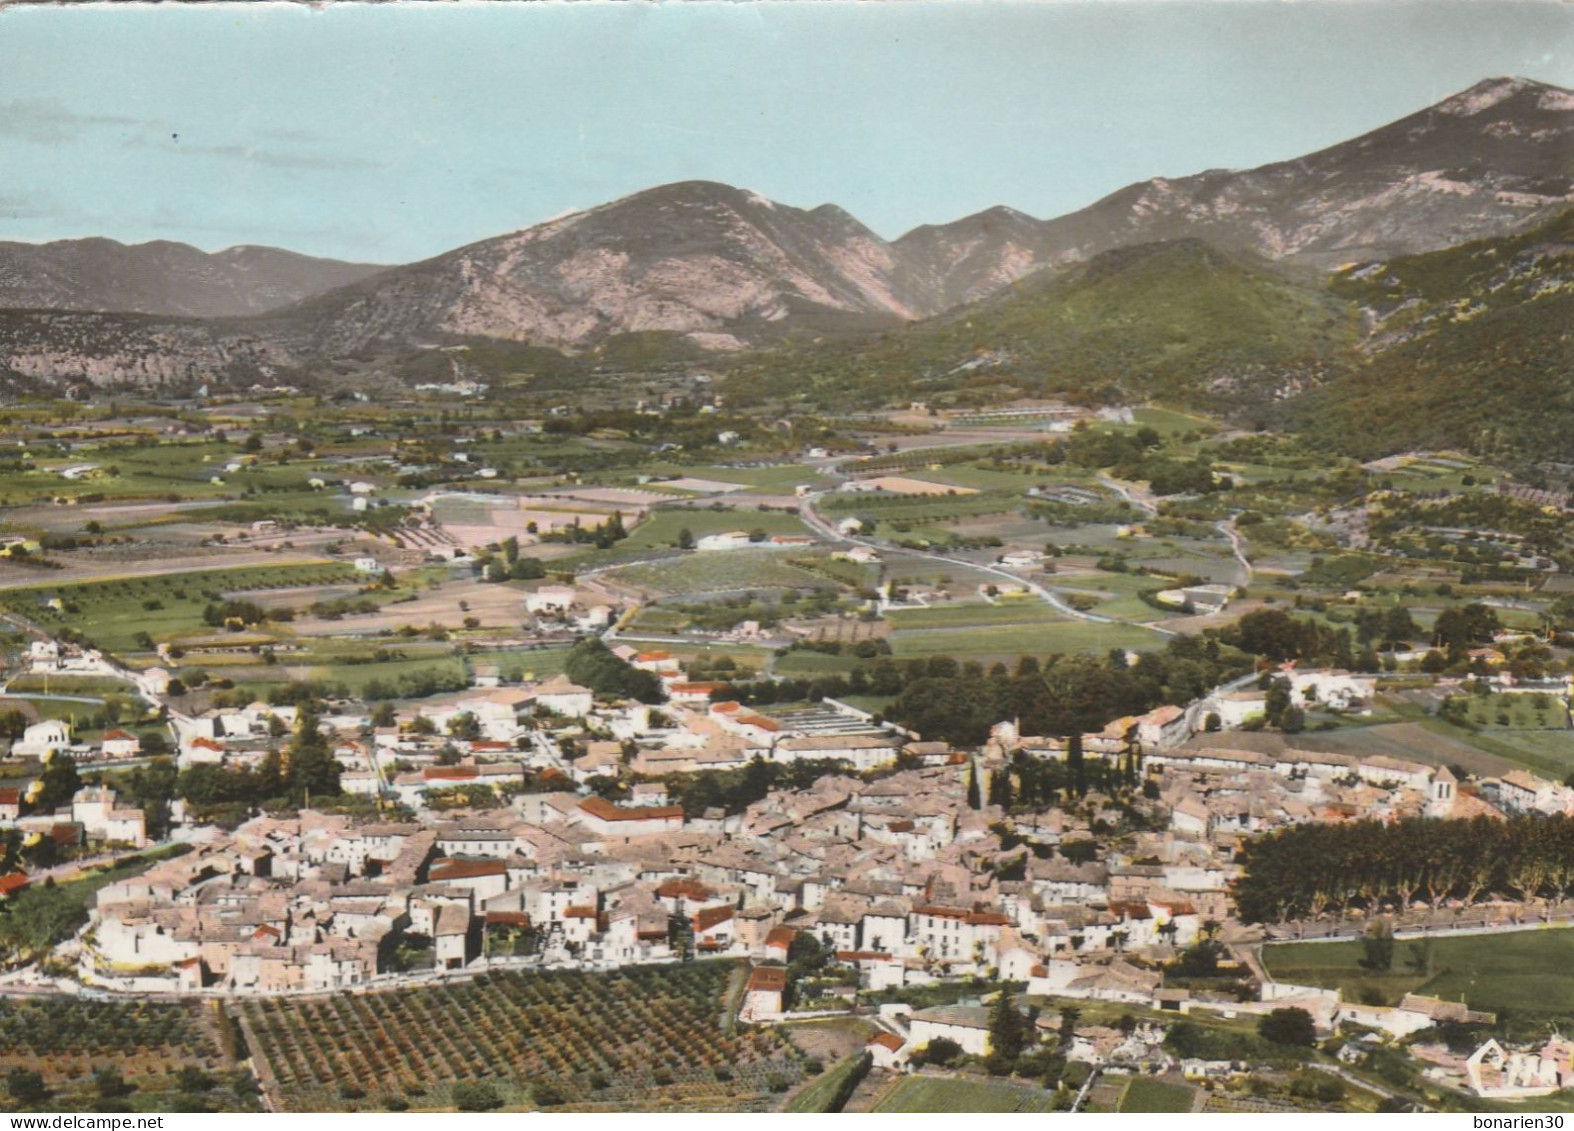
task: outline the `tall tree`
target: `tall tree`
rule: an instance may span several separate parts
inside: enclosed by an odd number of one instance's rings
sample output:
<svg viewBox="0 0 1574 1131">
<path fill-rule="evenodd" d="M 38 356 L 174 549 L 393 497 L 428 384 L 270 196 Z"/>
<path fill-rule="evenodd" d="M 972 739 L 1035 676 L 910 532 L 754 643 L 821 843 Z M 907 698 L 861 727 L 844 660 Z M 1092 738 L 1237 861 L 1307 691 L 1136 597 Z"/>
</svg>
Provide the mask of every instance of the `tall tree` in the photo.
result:
<svg viewBox="0 0 1574 1131">
<path fill-rule="evenodd" d="M 340 779 L 340 768 L 320 730 L 320 720 L 315 703 L 309 702 L 300 705 L 294 740 L 290 748 L 286 769 L 287 781 L 291 795 L 301 797 L 303 801 L 313 795 L 335 795 L 341 792 Z"/>
</svg>

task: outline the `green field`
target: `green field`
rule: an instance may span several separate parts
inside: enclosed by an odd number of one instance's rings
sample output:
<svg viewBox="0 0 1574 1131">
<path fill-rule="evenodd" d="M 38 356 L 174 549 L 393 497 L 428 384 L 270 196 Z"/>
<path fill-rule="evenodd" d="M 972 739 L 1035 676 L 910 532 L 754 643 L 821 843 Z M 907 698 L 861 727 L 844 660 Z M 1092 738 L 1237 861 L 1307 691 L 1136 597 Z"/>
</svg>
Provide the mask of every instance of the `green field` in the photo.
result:
<svg viewBox="0 0 1574 1131">
<path fill-rule="evenodd" d="M 187 632 L 204 629 L 203 609 L 224 595 L 258 590 L 318 586 L 354 580 L 358 576 L 348 563 L 298 562 L 286 564 L 140 575 L 92 581 L 45 584 L 0 591 L 0 606 L 52 631 L 68 628 L 84 634 L 101 648 L 117 653 L 141 650 L 135 640 L 144 631 L 156 641 L 174 639 Z M 47 602 L 57 597 L 64 609 L 53 609 Z"/>
<path fill-rule="evenodd" d="M 988 657 L 1010 659 L 1022 655 L 1040 655 L 1105 651 L 1115 647 L 1136 649 L 1156 647 L 1164 641 L 1162 636 L 1137 626 L 1066 619 L 1041 624 L 995 628 L 983 633 L 961 629 L 933 629 L 896 632 L 891 639 L 893 654 L 899 658 L 944 654 L 970 658 Z"/>
<path fill-rule="evenodd" d="M 1568 711 L 1560 700 L 1545 694 L 1491 694 L 1483 696 L 1472 695 L 1459 697 L 1466 705 L 1466 719 L 1475 726 L 1508 730 L 1568 730 Z"/>
<path fill-rule="evenodd" d="M 668 548 L 676 546 L 681 531 L 687 529 L 696 540 L 707 535 L 737 530 L 763 529 L 769 534 L 803 535 L 809 532 L 796 514 L 778 511 L 764 511 L 742 508 L 712 509 L 708 507 L 666 508 L 652 511 L 630 532 L 629 537 L 618 545 L 619 550 Z"/>
<path fill-rule="evenodd" d="M 948 603 L 907 610 L 892 610 L 885 617 L 896 630 L 914 630 L 954 628 L 975 626 L 1035 624 L 1065 620 L 1064 615 L 1036 597 L 1028 598 L 1002 598 L 997 604 L 980 602 Z"/>
<path fill-rule="evenodd" d="M 789 564 L 786 550 L 739 550 L 696 552 L 662 561 L 631 565 L 617 570 L 615 576 L 619 581 L 669 594 L 696 594 L 758 588 L 788 588 L 815 589 L 829 584 L 826 580 Z"/>
<path fill-rule="evenodd" d="M 1118 1111 L 1125 1113 L 1181 1113 L 1190 1111 L 1194 1094 L 1193 1089 L 1184 1084 L 1140 1076 L 1132 1078 L 1120 1100 Z"/>
<path fill-rule="evenodd" d="M 1431 975 L 1425 971 L 1424 943 L 1401 940 L 1396 945 L 1392 971 L 1375 975 L 1359 966 L 1364 951 L 1359 941 L 1272 944 L 1263 948 L 1263 963 L 1275 980 L 1341 989 L 1346 999 L 1357 1002 L 1376 997 L 1393 1004 L 1407 991 L 1467 1002 L 1474 1009 L 1520 1015 L 1555 1016 L 1574 1015 L 1574 981 L 1566 973 L 1574 964 L 1574 929 L 1539 929 L 1480 936 L 1458 936 L 1429 939 Z"/>
<path fill-rule="evenodd" d="M 880 1113 L 970 1112 L 991 1113 L 1040 1113 L 1052 1110 L 1053 1092 L 1001 1083 L 923 1076 L 902 1077 L 881 1096 L 872 1111 Z"/>
</svg>

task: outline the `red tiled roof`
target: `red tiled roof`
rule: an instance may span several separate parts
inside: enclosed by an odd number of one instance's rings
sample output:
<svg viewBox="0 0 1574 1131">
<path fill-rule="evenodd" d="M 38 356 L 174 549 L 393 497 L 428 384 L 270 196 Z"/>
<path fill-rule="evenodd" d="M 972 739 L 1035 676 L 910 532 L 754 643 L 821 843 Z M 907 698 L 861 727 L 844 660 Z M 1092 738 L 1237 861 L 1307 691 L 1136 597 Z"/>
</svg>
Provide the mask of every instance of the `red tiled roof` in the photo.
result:
<svg viewBox="0 0 1574 1131">
<path fill-rule="evenodd" d="M 214 741 L 204 737 L 198 737 L 190 742 L 188 745 L 193 748 L 222 752 L 226 748 Z"/>
<path fill-rule="evenodd" d="M 428 781 L 435 780 L 464 780 L 476 778 L 478 772 L 476 766 L 434 766 L 423 769 L 423 779 Z"/>
<path fill-rule="evenodd" d="M 0 805 L 8 806 L 20 804 L 21 796 L 21 791 L 13 788 L 8 788 L 4 789 L 0 789 Z"/>
<path fill-rule="evenodd" d="M 676 682 L 669 685 L 668 690 L 670 694 L 687 694 L 691 695 L 700 694 L 706 695 L 726 685 L 720 683 L 708 682 Z"/>
<path fill-rule="evenodd" d="M 129 733 L 123 730 L 116 729 L 105 733 L 103 736 L 103 741 L 139 741 L 136 736 Z"/>
<path fill-rule="evenodd" d="M 787 950 L 798 933 L 796 929 L 784 926 L 778 926 L 771 929 L 767 934 L 764 945 L 768 948 Z"/>
<path fill-rule="evenodd" d="M 894 1034 L 882 1031 L 878 1033 L 869 1040 L 868 1045 L 878 1045 L 893 1052 L 898 1051 L 904 1046 L 905 1042 L 899 1037 Z"/>
<path fill-rule="evenodd" d="M 613 822 L 624 821 L 661 820 L 682 819 L 683 809 L 677 806 L 651 807 L 619 807 L 601 796 L 591 796 L 579 802 L 579 808 L 586 813 L 601 820 Z"/>
<path fill-rule="evenodd" d="M 437 882 L 502 875 L 506 875 L 507 871 L 505 863 L 500 860 L 468 860 L 444 859 L 430 870 L 429 877 L 433 882 Z"/>
<path fill-rule="evenodd" d="M 282 933 L 276 928 L 265 924 L 258 927 L 253 934 L 253 939 L 258 940 L 269 938 L 277 939 L 282 938 Z"/>
<path fill-rule="evenodd" d="M 598 913 L 596 908 L 591 906 L 571 906 L 566 908 L 563 913 L 563 918 L 581 919 L 586 918 L 595 919 Z"/>
<path fill-rule="evenodd" d="M 528 928 L 530 924 L 530 919 L 528 915 L 522 912 L 498 911 L 487 911 L 484 920 L 486 926 L 496 925 Z"/>
<path fill-rule="evenodd" d="M 915 906 L 912 913 L 963 921 L 973 925 L 989 925 L 1004 926 L 1010 923 L 1009 917 L 997 912 L 989 912 L 976 907 L 972 911 L 929 905 Z"/>
<path fill-rule="evenodd" d="M 0 896 L 8 895 L 21 890 L 28 885 L 29 880 L 25 873 L 17 871 L 0 877 Z"/>
<path fill-rule="evenodd" d="M 746 987 L 746 991 L 780 991 L 786 989 L 787 979 L 787 970 L 782 967 L 757 966 L 752 969 Z"/>
<path fill-rule="evenodd" d="M 729 921 L 734 918 L 734 909 L 728 906 L 701 909 L 693 918 L 693 927 L 696 932 L 703 932 L 722 923 Z"/>
<path fill-rule="evenodd" d="M 781 724 L 772 719 L 759 715 L 753 715 L 741 716 L 736 720 L 741 724 L 752 726 L 765 731 L 775 732 L 781 730 Z"/>
<path fill-rule="evenodd" d="M 673 879 L 663 883 L 656 890 L 657 898 L 670 899 L 684 899 L 705 900 L 711 898 L 715 893 L 712 889 L 696 880 L 688 879 Z"/>
</svg>

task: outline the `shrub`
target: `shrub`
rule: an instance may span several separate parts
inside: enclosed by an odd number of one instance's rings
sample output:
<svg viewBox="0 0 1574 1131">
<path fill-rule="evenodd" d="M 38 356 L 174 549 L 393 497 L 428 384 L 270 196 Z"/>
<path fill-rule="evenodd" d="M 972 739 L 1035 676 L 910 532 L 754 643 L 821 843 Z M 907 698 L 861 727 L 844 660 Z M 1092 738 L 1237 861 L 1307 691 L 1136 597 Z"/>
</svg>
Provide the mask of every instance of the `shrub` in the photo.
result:
<svg viewBox="0 0 1574 1131">
<path fill-rule="evenodd" d="M 1259 1021 L 1258 1032 L 1263 1038 L 1277 1044 L 1307 1047 L 1312 1046 L 1316 1041 L 1315 1027 L 1311 1015 L 1304 1009 L 1291 1007 L 1274 1010 Z"/>
<path fill-rule="evenodd" d="M 452 1089 L 452 1098 L 459 1111 L 475 1112 L 494 1110 L 502 1105 L 502 1098 L 490 1084 L 471 1082 L 462 1082 L 454 1085 Z"/>
</svg>

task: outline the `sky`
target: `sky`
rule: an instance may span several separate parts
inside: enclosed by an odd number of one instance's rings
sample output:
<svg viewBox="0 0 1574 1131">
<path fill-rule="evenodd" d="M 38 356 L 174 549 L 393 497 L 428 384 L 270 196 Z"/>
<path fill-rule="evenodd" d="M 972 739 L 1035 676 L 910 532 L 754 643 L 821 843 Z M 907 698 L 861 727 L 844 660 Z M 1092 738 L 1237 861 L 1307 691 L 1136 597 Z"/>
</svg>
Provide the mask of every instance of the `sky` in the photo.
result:
<svg viewBox="0 0 1574 1131">
<path fill-rule="evenodd" d="M 708 178 L 751 189 L 792 206 L 838 203 L 887 238 L 1003 203 L 1042 218 L 1070 212 L 1132 181 L 1291 158 L 1373 129 L 1489 77 L 1514 74 L 1574 88 L 1574 13 L 1559 0 L 1172 0 L 655 3 L 580 3 L 111 6 L 29 5 L 0 8 L 0 239 L 33 241 L 86 236 L 181 240 L 209 250 L 251 243 L 374 263 L 408 262 L 669 181 Z"/>
</svg>

